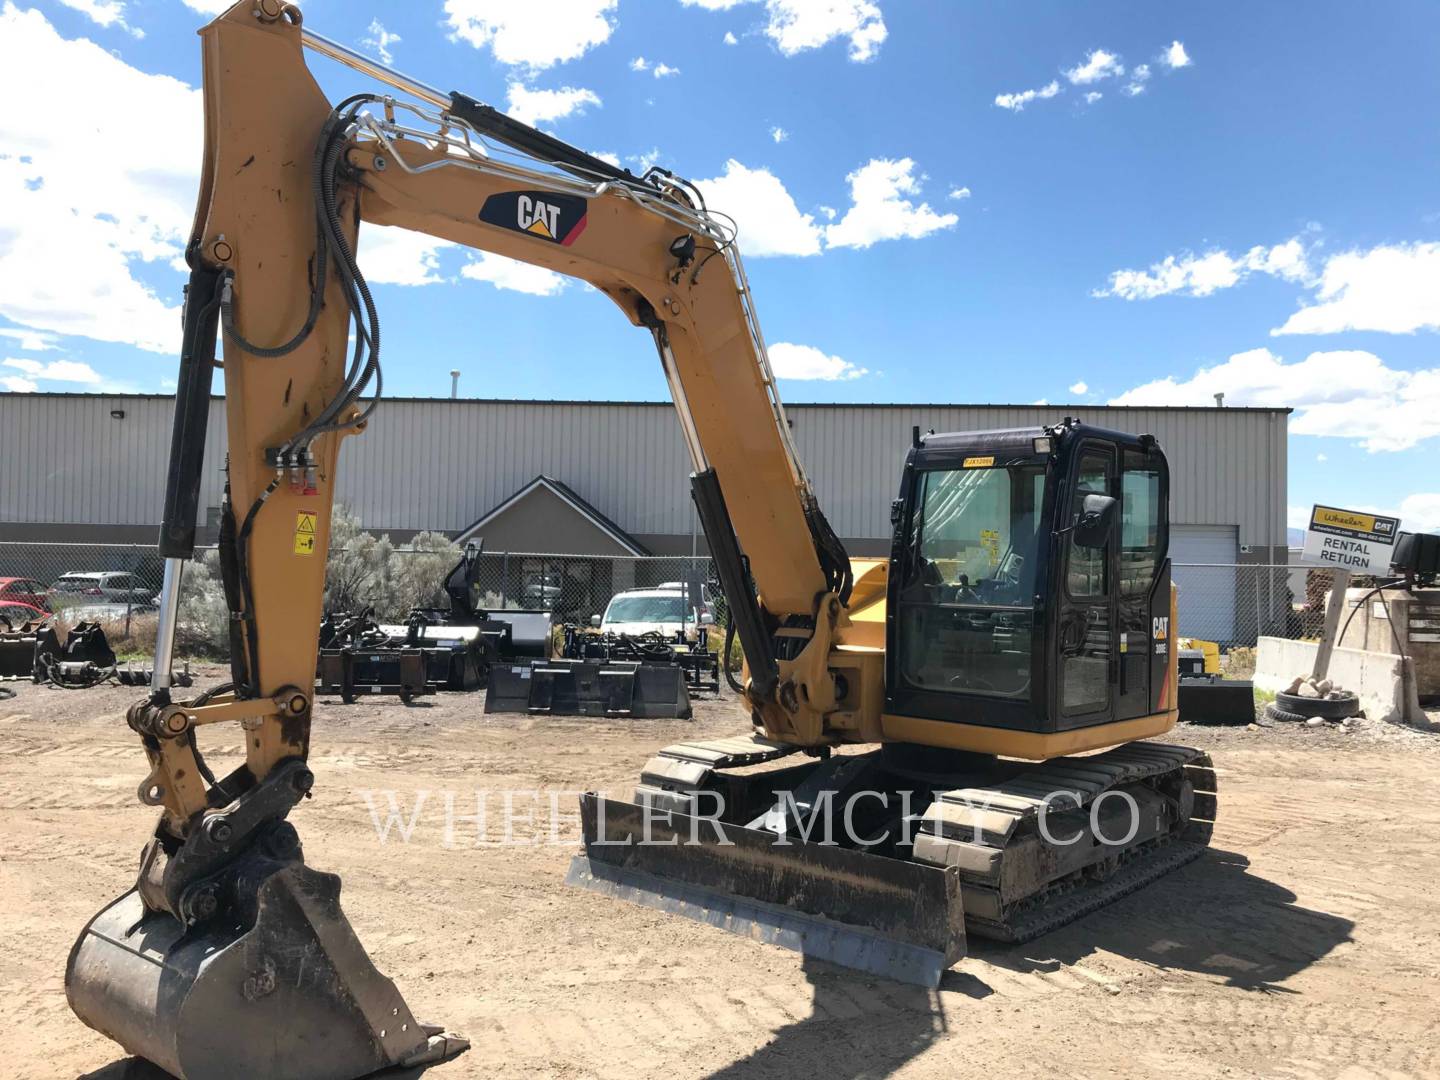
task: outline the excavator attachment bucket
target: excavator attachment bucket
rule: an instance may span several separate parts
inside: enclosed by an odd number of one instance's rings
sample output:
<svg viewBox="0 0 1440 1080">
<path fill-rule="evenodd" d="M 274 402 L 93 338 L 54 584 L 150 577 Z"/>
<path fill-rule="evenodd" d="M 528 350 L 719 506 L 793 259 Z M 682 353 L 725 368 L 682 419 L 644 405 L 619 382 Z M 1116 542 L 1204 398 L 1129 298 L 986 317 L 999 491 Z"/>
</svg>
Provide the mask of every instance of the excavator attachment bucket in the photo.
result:
<svg viewBox="0 0 1440 1080">
<path fill-rule="evenodd" d="M 392 982 L 375 969 L 339 906 L 340 878 L 296 863 L 268 877 L 256 892 L 252 923 L 239 918 L 217 918 L 188 929 L 170 915 L 148 911 L 137 890 L 122 895 L 88 924 L 71 952 L 65 979 L 70 1007 L 87 1024 L 182 1080 L 247 1080 L 279 1076 L 291 1080 L 353 1080 L 392 1066 L 417 1066 L 437 1062 L 467 1048 L 464 1040 L 417 1022 Z"/>
<path fill-rule="evenodd" d="M 945 970 L 965 954 L 965 926 L 960 880 L 956 870 L 782 837 L 776 833 L 587 794 L 581 796 L 581 818 L 585 851 L 573 859 L 566 884 L 645 905 L 837 964 L 913 984 L 937 987 Z"/>
</svg>

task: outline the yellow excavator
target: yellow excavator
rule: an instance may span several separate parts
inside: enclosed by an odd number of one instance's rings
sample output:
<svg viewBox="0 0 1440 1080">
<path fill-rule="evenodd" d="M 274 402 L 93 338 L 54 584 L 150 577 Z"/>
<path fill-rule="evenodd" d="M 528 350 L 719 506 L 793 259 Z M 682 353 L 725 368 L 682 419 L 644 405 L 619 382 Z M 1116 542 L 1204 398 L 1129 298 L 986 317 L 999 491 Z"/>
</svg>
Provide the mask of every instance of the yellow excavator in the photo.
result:
<svg viewBox="0 0 1440 1080">
<path fill-rule="evenodd" d="M 445 94 L 304 29 L 299 9 L 279 0 L 242 0 L 203 30 L 205 161 L 192 235 L 176 408 L 161 545 L 166 564 L 153 687 L 126 715 L 150 762 L 138 798 L 162 811 L 134 885 L 83 928 L 66 968 L 68 1002 L 83 1021 L 184 1080 L 272 1077 L 335 1080 L 443 1060 L 466 1043 L 416 1019 L 393 984 L 375 969 L 342 912 L 337 877 L 308 867 L 289 815 L 316 783 L 309 765 L 318 630 L 340 441 L 364 430 L 381 397 L 381 320 L 355 254 L 361 224 L 400 226 L 588 281 L 653 338 L 691 460 L 693 497 L 746 661 L 738 699 L 750 724 L 740 736 L 663 748 L 643 769 L 633 799 L 582 798 L 584 849 L 570 869 L 573 884 L 685 914 L 852 967 L 931 986 L 964 951 L 967 933 L 1020 941 L 1090 910 L 1201 853 L 1215 813 L 1214 772 L 1200 751 L 1148 741 L 1175 725 L 1174 601 L 1166 555 L 1168 472 L 1157 441 L 1064 420 L 1040 429 L 914 436 L 901 473 L 890 559 L 850 559 L 824 517 L 794 449 L 730 222 L 691 184 L 657 167 L 638 177 L 457 93 Z M 223 369 L 229 454 L 219 550 L 231 625 L 232 681 L 185 701 L 169 680 L 181 576 L 193 549 L 207 412 L 215 369 Z M 305 67 L 306 46 L 372 77 L 387 88 L 329 103 Z M 196 734 L 213 723 L 240 725 L 247 760 L 223 778 L 207 768 Z"/>
</svg>

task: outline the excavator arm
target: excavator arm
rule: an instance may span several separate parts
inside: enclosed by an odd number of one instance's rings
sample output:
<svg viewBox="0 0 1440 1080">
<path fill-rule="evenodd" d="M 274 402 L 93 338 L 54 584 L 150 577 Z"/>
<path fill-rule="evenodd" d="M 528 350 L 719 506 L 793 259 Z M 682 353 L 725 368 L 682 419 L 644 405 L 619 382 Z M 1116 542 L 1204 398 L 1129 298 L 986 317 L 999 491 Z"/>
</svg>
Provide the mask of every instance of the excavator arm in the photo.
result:
<svg viewBox="0 0 1440 1080">
<path fill-rule="evenodd" d="M 192 238 L 180 384 L 162 547 L 169 563 L 161 637 L 173 628 L 180 563 L 191 555 L 212 370 L 223 365 L 230 453 L 220 556 L 234 619 L 234 686 L 201 702 L 174 703 L 163 685 L 130 715 L 151 753 L 152 773 L 143 795 L 166 810 L 165 831 L 182 840 L 212 803 L 189 734 L 209 722 L 236 720 L 249 724 L 245 781 L 261 781 L 280 763 L 308 753 L 311 688 L 339 441 L 364 430 L 381 393 L 381 319 L 357 258 L 357 233 L 369 223 L 400 227 L 583 280 L 606 295 L 655 342 L 693 468 L 694 496 L 749 665 L 747 696 L 757 722 L 773 738 L 812 746 L 861 734 L 878 713 L 878 665 L 832 655 L 846 624 L 850 563 L 818 507 L 795 453 L 729 220 L 708 210 L 696 188 L 657 169 L 640 179 L 458 94 L 443 95 L 403 77 L 391 78 L 423 100 L 359 94 L 332 108 L 303 64 L 304 43 L 391 75 L 301 27 L 300 12 L 288 4 L 239 5 L 203 31 L 206 117 L 205 166 Z M 214 361 L 217 323 L 223 328 L 224 365 Z"/>
<path fill-rule="evenodd" d="M 75 947 L 66 981 L 73 1009 L 87 1022 L 184 1078 L 238 1075 L 345 1076 L 446 1055 L 459 1044 L 414 1021 L 391 984 L 370 965 L 338 907 L 338 879 L 307 868 L 287 815 L 315 784 L 308 758 L 324 574 L 341 439 L 364 432 L 383 391 L 381 316 L 356 255 L 358 232 L 371 225 L 398 226 L 586 281 L 653 338 L 690 457 L 694 498 L 747 660 L 746 698 L 756 725 L 773 740 L 807 746 L 878 736 L 883 659 L 878 648 L 843 647 L 851 569 L 799 466 L 729 219 L 708 209 L 695 187 L 657 168 L 638 178 L 459 94 L 442 94 L 303 30 L 300 10 L 279 0 L 243 0 L 203 30 L 205 157 L 191 241 L 177 405 L 161 545 L 166 562 L 155 684 L 127 715 L 151 762 L 139 798 L 163 811 L 134 888 L 95 918 Z M 218 554 L 231 616 L 232 682 L 186 702 L 172 698 L 168 677 L 184 563 L 192 555 L 214 371 L 223 370 L 229 457 Z M 359 94 L 332 106 L 303 62 L 306 44 L 389 83 L 405 95 Z M 198 729 L 222 721 L 243 729 L 247 761 L 223 779 L 211 775 L 197 746 Z M 260 1035 L 275 1020 L 337 1031 L 323 1055 Z M 436 319 L 482 335 L 446 310 Z M 164 955 L 159 975 L 145 952 Z"/>
</svg>

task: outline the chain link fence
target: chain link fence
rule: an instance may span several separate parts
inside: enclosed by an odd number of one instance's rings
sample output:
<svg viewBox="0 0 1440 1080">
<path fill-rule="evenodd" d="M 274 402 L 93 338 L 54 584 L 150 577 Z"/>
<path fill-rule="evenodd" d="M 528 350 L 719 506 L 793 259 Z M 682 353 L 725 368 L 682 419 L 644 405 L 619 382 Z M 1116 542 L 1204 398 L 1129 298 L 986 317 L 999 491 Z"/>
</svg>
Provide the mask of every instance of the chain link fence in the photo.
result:
<svg viewBox="0 0 1440 1080">
<path fill-rule="evenodd" d="M 51 612 L 71 624 L 82 619 L 100 621 L 142 650 L 147 629 L 151 639 L 164 562 L 153 546 L 0 542 L 0 614 L 14 624 Z M 1216 641 L 1224 651 L 1254 647 L 1259 637 L 1310 638 L 1320 634 L 1331 571 L 1286 565 L 1175 564 L 1172 575 L 1178 588 L 1178 635 Z M 623 557 L 487 552 L 479 557 L 476 603 L 492 609 L 541 609 L 553 612 L 556 622 L 584 623 L 603 613 L 612 596 L 628 590 L 711 582 L 711 561 L 704 557 Z M 418 549 L 367 536 L 331 551 L 327 577 L 327 608 L 337 611 L 372 605 L 381 621 L 400 622 L 413 605 L 445 605 L 444 579 L 460 558 L 460 548 L 440 537 Z M 201 549 L 187 573 L 181 608 L 182 643 L 199 655 L 223 656 L 226 614 L 213 549 Z"/>
</svg>

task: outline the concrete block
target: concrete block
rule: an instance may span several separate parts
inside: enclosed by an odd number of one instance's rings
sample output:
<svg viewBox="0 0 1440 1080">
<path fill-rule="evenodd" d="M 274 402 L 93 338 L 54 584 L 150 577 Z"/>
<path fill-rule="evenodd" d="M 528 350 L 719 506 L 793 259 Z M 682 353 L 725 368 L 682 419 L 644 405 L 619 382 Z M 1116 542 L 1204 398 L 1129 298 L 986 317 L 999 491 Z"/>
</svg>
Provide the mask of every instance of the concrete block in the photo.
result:
<svg viewBox="0 0 1440 1080">
<path fill-rule="evenodd" d="M 1338 647 L 1333 650 L 1327 678 L 1337 685 L 1352 691 L 1359 697 L 1362 710 L 1369 719 L 1406 722 L 1423 722 L 1425 718 L 1420 706 L 1414 670 L 1409 660 L 1396 654 Z M 1288 691 L 1297 670 L 1313 668 L 1318 643 L 1261 636 L 1258 642 L 1256 666 L 1253 681 L 1257 689 L 1272 692 Z"/>
</svg>

